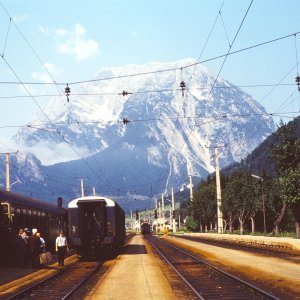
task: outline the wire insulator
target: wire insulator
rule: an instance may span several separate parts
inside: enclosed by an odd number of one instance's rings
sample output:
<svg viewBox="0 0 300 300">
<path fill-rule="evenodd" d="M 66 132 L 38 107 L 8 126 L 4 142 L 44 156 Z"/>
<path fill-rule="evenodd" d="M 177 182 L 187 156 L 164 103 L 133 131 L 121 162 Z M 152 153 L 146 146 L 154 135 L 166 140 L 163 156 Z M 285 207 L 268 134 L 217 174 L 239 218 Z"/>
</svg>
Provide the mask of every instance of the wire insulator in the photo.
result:
<svg viewBox="0 0 300 300">
<path fill-rule="evenodd" d="M 120 93 L 118 94 L 123 96 L 123 97 L 128 95 L 133 93 L 128 92 L 123 90 L 122 93 Z"/>
<path fill-rule="evenodd" d="M 186 83 L 182 80 L 180 83 L 180 88 L 182 92 L 182 96 L 184 96 L 185 84 Z"/>
<path fill-rule="evenodd" d="M 67 98 L 68 103 L 69 101 L 69 97 L 71 90 L 69 86 L 68 87 L 68 83 L 65 89 L 65 94 Z"/>
<path fill-rule="evenodd" d="M 300 77 L 298 74 L 295 79 L 295 81 L 298 87 L 298 91 L 300 92 Z"/>
</svg>

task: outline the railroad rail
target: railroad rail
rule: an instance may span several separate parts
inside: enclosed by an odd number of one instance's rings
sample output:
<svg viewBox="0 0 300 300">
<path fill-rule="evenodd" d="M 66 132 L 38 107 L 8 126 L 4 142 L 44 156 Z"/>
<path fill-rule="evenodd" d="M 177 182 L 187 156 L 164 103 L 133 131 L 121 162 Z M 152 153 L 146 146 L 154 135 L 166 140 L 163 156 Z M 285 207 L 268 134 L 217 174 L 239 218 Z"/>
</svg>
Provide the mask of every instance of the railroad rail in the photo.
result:
<svg viewBox="0 0 300 300">
<path fill-rule="evenodd" d="M 99 269 L 103 262 L 84 262 L 78 261 L 78 262 L 69 266 L 65 268 L 60 272 L 17 293 L 5 299 L 47 299 L 50 295 L 52 299 L 70 299 L 72 295 L 80 289 L 95 273 Z"/>
<path fill-rule="evenodd" d="M 174 246 L 156 237 L 152 237 L 148 239 L 152 245 L 163 258 L 185 282 L 193 291 L 199 299 L 250 299 L 280 299 L 270 293 L 222 270 L 199 258 L 184 250 Z"/>
</svg>

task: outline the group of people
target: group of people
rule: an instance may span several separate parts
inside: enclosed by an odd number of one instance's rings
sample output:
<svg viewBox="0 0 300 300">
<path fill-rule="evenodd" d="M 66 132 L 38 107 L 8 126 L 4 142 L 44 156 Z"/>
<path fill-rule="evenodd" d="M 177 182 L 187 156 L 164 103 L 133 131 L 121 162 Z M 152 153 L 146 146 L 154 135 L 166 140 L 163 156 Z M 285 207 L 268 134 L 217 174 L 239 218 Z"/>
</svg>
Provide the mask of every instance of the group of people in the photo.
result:
<svg viewBox="0 0 300 300">
<path fill-rule="evenodd" d="M 20 229 L 16 240 L 16 247 L 17 251 L 18 263 L 20 267 L 29 267 L 36 268 L 40 267 L 40 255 L 46 251 L 46 245 L 45 241 L 41 236 L 41 235 L 36 228 L 33 228 L 31 232 L 30 230 L 26 228 L 24 229 Z M 58 254 L 58 266 L 64 266 L 65 255 L 68 249 L 67 240 L 62 230 L 59 235 L 56 239 L 55 247 Z"/>
<path fill-rule="evenodd" d="M 29 229 L 25 228 L 26 229 L 20 229 L 17 237 L 16 244 L 17 253 L 18 261 L 20 267 L 31 267 L 35 268 L 40 266 L 39 255 L 46 250 L 45 240 L 41 236 L 37 229 L 33 228 L 31 233 Z"/>
</svg>

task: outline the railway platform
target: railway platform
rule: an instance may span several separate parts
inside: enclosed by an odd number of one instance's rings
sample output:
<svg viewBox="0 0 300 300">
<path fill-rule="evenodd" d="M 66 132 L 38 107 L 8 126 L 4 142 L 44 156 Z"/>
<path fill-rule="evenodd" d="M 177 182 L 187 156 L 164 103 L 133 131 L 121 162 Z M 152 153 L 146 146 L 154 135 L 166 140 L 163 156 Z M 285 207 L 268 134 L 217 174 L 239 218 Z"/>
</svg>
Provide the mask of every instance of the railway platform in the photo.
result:
<svg viewBox="0 0 300 300">
<path fill-rule="evenodd" d="M 145 299 L 143 300 L 152 299 L 195 299 L 193 295 L 183 284 L 176 274 L 175 276 L 162 261 L 153 251 L 153 249 L 142 235 L 135 235 L 129 242 L 125 248 L 124 252 L 119 255 L 114 264 L 92 290 L 85 299 L 94 300 L 99 299 L 103 300 L 108 299 Z"/>
<path fill-rule="evenodd" d="M 61 271 L 63 269 L 57 266 L 57 260 L 55 254 L 52 262 L 44 266 L 40 269 L 25 268 L 13 267 L 0 267 L 0 299 L 6 299 L 10 297 L 10 295 L 22 290 L 25 287 L 36 284 L 38 282 L 42 281 L 56 273 Z M 73 256 L 65 258 L 65 265 L 67 266 L 74 263 L 78 259 Z"/>
<path fill-rule="evenodd" d="M 258 247 L 275 248 L 285 250 L 289 250 L 293 252 L 300 252 L 300 239 L 298 239 L 287 237 L 282 237 L 260 236 L 247 235 L 229 234 L 207 233 L 184 233 L 183 236 L 192 237 L 203 239 L 220 241 L 230 243 L 242 244 L 244 245 Z"/>
</svg>

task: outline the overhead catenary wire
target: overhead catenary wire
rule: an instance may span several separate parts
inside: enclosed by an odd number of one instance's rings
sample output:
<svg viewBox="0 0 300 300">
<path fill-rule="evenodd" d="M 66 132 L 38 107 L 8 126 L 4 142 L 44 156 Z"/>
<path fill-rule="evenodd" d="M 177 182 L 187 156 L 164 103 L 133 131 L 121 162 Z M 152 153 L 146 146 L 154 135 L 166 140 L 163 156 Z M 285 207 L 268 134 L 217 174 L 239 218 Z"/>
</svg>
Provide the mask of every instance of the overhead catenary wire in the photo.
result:
<svg viewBox="0 0 300 300">
<path fill-rule="evenodd" d="M 243 18 L 241 23 L 240 24 L 236 33 L 231 44 L 229 44 L 229 48 L 227 53 L 224 57 L 224 59 L 220 68 L 219 69 L 218 73 L 214 80 L 213 84 L 207 98 L 209 99 L 211 94 L 218 79 L 222 70 L 229 55 L 231 49 L 239 33 L 246 18 L 254 0 L 251 0 L 251 1 Z"/>
<path fill-rule="evenodd" d="M 294 86 L 294 83 L 274 83 L 266 84 L 262 83 L 262 84 L 240 85 L 220 86 L 222 85 L 215 86 L 214 89 L 226 89 L 247 88 L 254 88 L 267 87 L 290 86 Z M 59 97 L 63 98 L 66 96 L 59 94 L 37 94 L 37 95 L 18 95 L 4 96 L 0 96 L 0 99 L 15 99 L 30 98 L 30 100 L 32 96 L 35 98 L 54 97 Z M 153 93 L 174 92 L 181 91 L 181 89 L 177 88 L 173 88 L 175 89 L 167 89 L 149 90 L 142 91 L 140 90 L 134 91 L 130 94 L 149 94 Z M 106 92 L 104 93 L 72 93 L 73 96 L 108 96 L 117 95 L 120 93 L 116 92 Z M 207 90 L 211 88 L 211 85 L 206 85 L 208 86 L 204 86 L 196 87 L 197 90 Z M 293 69 L 284 77 L 286 78 L 295 67 L 293 67 Z M 263 97 L 269 96 L 267 95 Z"/>
<path fill-rule="evenodd" d="M 208 94 L 207 99 L 208 100 L 209 99 L 212 92 L 216 83 L 228 57 L 230 53 L 230 51 L 240 31 L 245 20 L 252 5 L 253 1 L 254 0 L 251 0 L 251 1 L 243 18 L 239 26 L 231 44 L 225 56 L 221 66 L 217 75 L 215 78 L 211 88 Z M 177 157 L 181 152 L 183 148 L 187 145 L 187 142 L 190 138 L 196 126 L 194 124 L 194 126 L 186 136 L 182 146 L 181 146 L 179 150 L 175 155 L 173 159 L 173 163 Z"/>
<path fill-rule="evenodd" d="M 34 55 L 40 63 L 47 73 L 52 80 L 54 85 L 56 86 L 59 93 L 61 96 L 61 91 L 55 80 L 52 75 L 49 71 L 48 69 L 42 61 L 40 57 L 31 45 L 17 25 L 12 19 L 11 17 L 1 2 L 0 3 L 0 4 L 5 12 L 7 14 L 10 19 L 10 24 L 12 21 L 14 25 L 17 30 L 23 39 Z M 22 82 L 20 78 L 10 65 L 6 59 L 5 61 L 4 55 L 2 55 L 2 59 L 4 60 L 6 64 L 16 77 L 25 89 L 29 96 L 33 99 L 35 103 L 46 118 L 51 124 L 51 121 L 45 112 L 41 107 L 34 97 L 31 94 L 25 85 L 24 82 Z M 72 149 L 78 156 L 78 157 L 84 161 L 84 159 L 79 153 L 62 134 L 56 127 L 57 132 L 62 138 Z M 95 176 L 99 178 L 100 180 L 104 180 L 95 172 L 94 171 Z M 89 149 L 90 147 L 84 134 L 84 136 Z M 103 173 L 98 163 L 96 163 L 96 164 Z M 93 172 L 93 169 L 90 165 L 89 167 Z M 8 36 L 8 30 L 6 39 L 7 41 Z M 85 163 L 88 165 L 87 161 Z"/>
<path fill-rule="evenodd" d="M 214 21 L 209 33 L 203 46 L 200 54 L 197 60 L 197 62 L 200 62 L 201 59 L 205 49 L 211 36 L 216 24 L 219 17 L 219 13 L 220 13 L 224 4 L 226 0 L 223 0 L 219 10 Z M 189 86 L 190 83 L 192 79 L 195 72 L 196 68 L 198 65 L 194 65 L 194 67 L 192 73 L 190 77 L 187 85 Z"/>
<path fill-rule="evenodd" d="M 220 87 L 216 87 L 214 88 L 218 88 Z M 138 122 L 138 121 L 139 120 L 135 121 Z"/>
<path fill-rule="evenodd" d="M 12 20 L 10 16 L 9 21 L 9 22 L 6 35 L 3 49 L 2 56 L 3 57 L 4 57 L 6 48 L 6 46 L 8 38 L 10 27 Z"/>
<path fill-rule="evenodd" d="M 272 43 L 298 35 L 300 31 L 270 40 L 257 44 L 250 46 L 234 51 L 224 54 L 193 63 L 185 65 L 178 67 L 144 72 L 129 74 L 120 75 L 116 76 L 99 78 L 95 79 L 68 82 L 69 85 L 75 85 L 84 83 L 88 83 L 102 81 L 112 80 L 117 79 L 128 78 L 137 76 L 141 76 L 151 74 L 169 72 L 193 67 L 193 66 L 206 63 L 215 60 L 230 56 L 241 52 L 249 50 Z M 23 82 L 23 84 L 30 85 L 66 85 L 66 82 Z M 20 82 L 6 81 L 0 81 L 0 84 L 20 84 Z"/>
<path fill-rule="evenodd" d="M 9 64 L 3 56 L 2 58 L 13 73 L 16 77 L 22 84 L 22 85 L 34 101 L 35 103 L 39 108 L 43 114 L 44 116 L 49 122 L 61 137 L 63 141 L 67 143 L 75 153 L 91 170 L 95 175 L 95 176 L 100 178 L 98 174 L 97 173 L 80 154 L 73 146 L 70 141 L 68 141 L 64 135 L 57 129 L 55 125 L 50 119 L 36 100 L 31 94 L 24 83 L 22 83 L 22 82 L 18 75 Z"/>
</svg>

